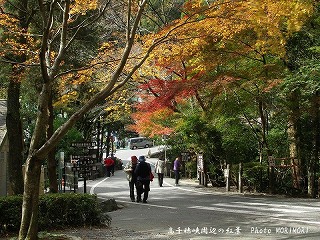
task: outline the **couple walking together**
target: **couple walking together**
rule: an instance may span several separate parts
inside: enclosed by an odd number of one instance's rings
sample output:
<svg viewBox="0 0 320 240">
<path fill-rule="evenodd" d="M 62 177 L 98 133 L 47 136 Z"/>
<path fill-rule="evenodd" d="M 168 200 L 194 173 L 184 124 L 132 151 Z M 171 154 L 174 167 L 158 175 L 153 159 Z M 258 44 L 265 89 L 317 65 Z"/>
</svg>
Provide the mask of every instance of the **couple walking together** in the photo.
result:
<svg viewBox="0 0 320 240">
<path fill-rule="evenodd" d="M 147 201 L 150 189 L 150 181 L 152 181 L 151 177 L 151 168 L 150 164 L 146 162 L 145 156 L 140 156 L 139 159 L 135 156 L 132 156 L 130 161 L 123 170 L 127 173 L 127 180 L 129 181 L 130 195 L 131 201 L 135 201 L 134 189 L 136 186 L 137 193 L 137 197 L 136 201 L 139 202 L 147 203 Z M 163 182 L 164 170 L 165 165 L 163 160 L 158 160 L 155 166 L 155 171 L 158 175 L 159 186 L 163 187 L 162 186 Z M 143 199 L 141 198 L 143 193 Z"/>
<path fill-rule="evenodd" d="M 136 201 L 139 202 L 147 203 L 148 196 L 150 189 L 150 182 L 151 168 L 150 164 L 146 162 L 145 156 L 140 156 L 139 159 L 135 156 L 132 156 L 130 161 L 123 170 L 127 173 L 127 178 L 129 182 L 130 194 L 131 201 L 135 202 L 134 187 L 136 187 L 137 193 L 137 197 Z M 142 197 L 142 193 L 143 195 L 143 200 Z"/>
<path fill-rule="evenodd" d="M 146 162 L 145 156 L 140 156 L 139 159 L 135 156 L 131 156 L 131 161 L 129 161 L 124 169 L 127 174 L 127 180 L 129 181 L 130 195 L 131 201 L 134 202 L 135 200 L 134 188 L 136 187 L 137 193 L 137 197 L 136 201 L 139 202 L 147 203 L 147 201 L 150 189 L 150 181 L 153 180 L 149 177 L 152 175 L 151 168 L 150 164 Z M 163 181 L 165 165 L 165 161 L 161 160 L 158 160 L 155 165 L 155 172 L 157 173 L 159 186 L 162 187 L 163 185 Z M 178 157 L 174 163 L 175 181 L 176 185 L 178 185 L 179 178 L 180 178 L 179 174 L 180 168 L 180 160 Z M 142 193 L 143 195 L 143 201 L 142 198 Z"/>
</svg>

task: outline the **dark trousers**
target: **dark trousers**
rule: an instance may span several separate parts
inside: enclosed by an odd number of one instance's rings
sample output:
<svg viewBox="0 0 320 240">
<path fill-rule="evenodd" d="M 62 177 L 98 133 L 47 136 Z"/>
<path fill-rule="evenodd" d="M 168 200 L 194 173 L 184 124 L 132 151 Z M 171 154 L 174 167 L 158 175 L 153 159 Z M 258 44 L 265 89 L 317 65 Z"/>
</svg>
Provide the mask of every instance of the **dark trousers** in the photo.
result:
<svg viewBox="0 0 320 240">
<path fill-rule="evenodd" d="M 174 170 L 175 176 L 175 184 L 178 184 L 179 182 L 180 177 L 180 173 L 179 170 Z"/>
<path fill-rule="evenodd" d="M 163 183 L 163 179 L 164 175 L 163 173 L 158 173 L 158 182 L 160 187 L 162 187 Z"/>
<path fill-rule="evenodd" d="M 135 196 L 134 192 L 135 188 L 135 182 L 129 181 L 130 194 L 130 198 L 131 200 L 135 200 Z"/>
<path fill-rule="evenodd" d="M 114 173 L 115 165 L 113 165 L 112 164 L 111 169 L 112 176 L 114 176 Z"/>
<path fill-rule="evenodd" d="M 112 170 L 111 166 L 107 166 L 106 169 L 106 176 L 109 177 L 111 176 L 111 172 Z"/>
<path fill-rule="evenodd" d="M 138 180 L 136 184 L 137 192 L 137 202 L 141 201 L 142 196 L 142 192 L 144 194 L 143 197 L 143 201 L 147 201 L 148 197 L 148 194 L 150 190 L 150 180 Z"/>
</svg>

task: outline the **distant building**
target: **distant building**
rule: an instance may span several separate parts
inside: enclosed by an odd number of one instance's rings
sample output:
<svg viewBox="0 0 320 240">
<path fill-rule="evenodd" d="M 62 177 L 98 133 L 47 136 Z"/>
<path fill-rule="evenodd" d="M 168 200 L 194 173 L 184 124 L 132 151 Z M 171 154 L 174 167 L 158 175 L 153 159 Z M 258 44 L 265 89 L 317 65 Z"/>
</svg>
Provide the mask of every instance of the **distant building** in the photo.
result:
<svg viewBox="0 0 320 240">
<path fill-rule="evenodd" d="M 1 100 L 0 98 L 0 196 L 7 196 L 8 190 L 8 178 L 7 173 L 8 163 L 7 165 L 9 148 L 7 133 L 6 124 L 7 104 L 7 100 Z"/>
</svg>

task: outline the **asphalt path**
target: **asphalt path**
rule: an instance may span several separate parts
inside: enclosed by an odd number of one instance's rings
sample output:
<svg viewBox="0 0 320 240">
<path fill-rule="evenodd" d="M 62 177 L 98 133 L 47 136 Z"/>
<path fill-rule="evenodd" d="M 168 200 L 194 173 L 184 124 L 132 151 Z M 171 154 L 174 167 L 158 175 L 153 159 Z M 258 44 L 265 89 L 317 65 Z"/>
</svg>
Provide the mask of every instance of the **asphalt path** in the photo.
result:
<svg viewBox="0 0 320 240">
<path fill-rule="evenodd" d="M 234 193 L 218 192 L 213 188 L 202 188 L 194 181 L 182 179 L 179 186 L 174 186 L 174 178 L 164 178 L 164 187 L 159 187 L 156 177 L 152 183 L 147 204 L 131 202 L 129 196 L 129 188 L 124 171 L 115 171 L 115 176 L 88 181 L 87 187 L 91 194 L 97 194 L 98 198 L 108 199 L 113 198 L 124 207 L 111 213 L 112 221 L 112 227 L 150 233 L 163 239 L 291 239 L 320 239 L 320 202 L 316 199 L 296 199 L 272 196 L 243 195 Z M 131 155 L 148 155 L 148 151 L 157 151 L 157 147 L 152 149 L 128 150 L 117 151 L 116 156 L 122 159 L 124 164 L 129 160 Z M 146 160 L 153 165 L 157 159 L 150 158 Z"/>
</svg>

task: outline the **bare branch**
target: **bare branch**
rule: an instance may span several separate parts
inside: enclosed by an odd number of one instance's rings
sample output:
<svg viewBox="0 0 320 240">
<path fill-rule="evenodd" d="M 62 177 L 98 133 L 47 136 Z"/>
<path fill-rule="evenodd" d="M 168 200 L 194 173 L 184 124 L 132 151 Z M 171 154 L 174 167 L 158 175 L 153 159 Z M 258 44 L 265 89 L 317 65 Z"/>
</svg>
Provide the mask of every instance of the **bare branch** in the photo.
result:
<svg viewBox="0 0 320 240">
<path fill-rule="evenodd" d="M 126 8 L 128 8 L 127 12 L 128 10 L 127 17 L 127 26 L 126 37 L 127 41 L 129 41 L 130 35 L 130 30 L 131 26 L 130 28 L 131 13 L 132 1 L 130 0 L 128 0 L 128 7 Z"/>
<path fill-rule="evenodd" d="M 60 64 L 62 60 L 62 58 L 66 49 L 67 36 L 68 24 L 69 15 L 70 7 L 70 0 L 66 0 L 64 3 L 63 18 L 61 30 L 60 40 L 60 44 L 58 53 L 56 58 L 52 66 L 52 71 L 50 75 L 51 79 L 53 79 L 53 77 L 58 69 L 58 67 Z"/>
<path fill-rule="evenodd" d="M 15 65 L 17 65 L 25 67 L 38 67 L 41 65 L 39 64 L 30 64 L 22 63 L 17 61 L 6 59 L 0 59 L 0 62 L 7 63 Z"/>
<path fill-rule="evenodd" d="M 116 91 L 119 87 L 115 85 L 119 78 L 125 66 L 134 43 L 135 34 L 142 15 L 142 13 L 147 2 L 146 0 L 142 1 L 130 33 L 130 37 L 127 43 L 125 48 L 120 62 L 117 68 L 113 74 L 110 81 L 106 87 L 92 98 L 82 107 L 70 117 L 68 121 L 59 127 L 50 138 L 38 150 L 31 153 L 33 157 L 37 157 L 46 156 L 47 152 L 51 150 L 54 146 L 56 142 L 60 140 L 75 123 L 78 120 L 93 107 Z M 156 44 L 154 44 L 149 50 L 146 55 L 141 61 L 141 62 L 134 67 L 130 73 L 130 78 L 137 69 L 138 69 L 147 58 Z M 128 78 L 126 82 L 129 80 Z"/>
<path fill-rule="evenodd" d="M 50 9 L 48 19 L 46 24 L 46 22 L 45 9 L 42 0 L 38 0 L 40 8 L 40 12 L 42 16 L 43 20 L 43 25 L 45 26 L 44 31 L 44 33 L 42 39 L 41 47 L 39 56 L 41 69 L 44 82 L 49 82 L 48 76 L 48 67 L 50 67 L 49 62 L 45 60 L 47 60 L 46 55 L 48 47 L 48 42 L 50 30 L 51 27 L 53 22 L 53 16 L 54 6 L 57 0 L 53 0 L 51 4 L 50 5 Z"/>
<path fill-rule="evenodd" d="M 106 2 L 104 6 L 100 12 L 95 16 L 91 16 L 91 17 L 86 19 L 82 22 L 76 27 L 76 31 L 72 37 L 70 39 L 66 45 L 65 49 L 68 49 L 71 44 L 74 40 L 76 36 L 80 30 L 81 29 L 86 27 L 94 23 L 102 17 L 107 8 L 107 7 L 111 1 L 112 0 L 108 0 L 110 1 Z M 74 28 L 69 28 L 72 29 Z"/>
</svg>

